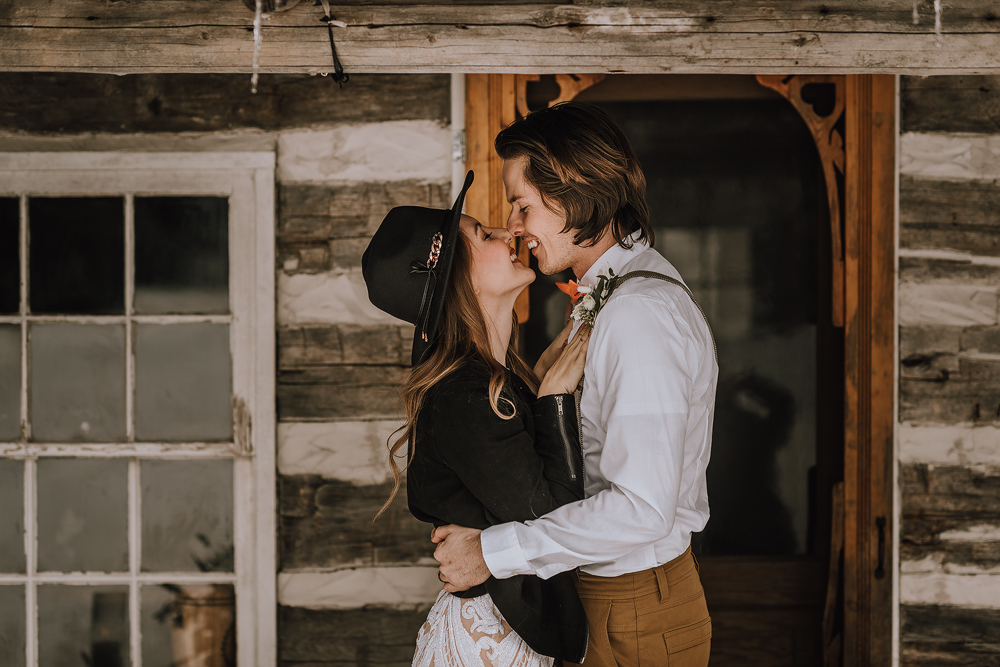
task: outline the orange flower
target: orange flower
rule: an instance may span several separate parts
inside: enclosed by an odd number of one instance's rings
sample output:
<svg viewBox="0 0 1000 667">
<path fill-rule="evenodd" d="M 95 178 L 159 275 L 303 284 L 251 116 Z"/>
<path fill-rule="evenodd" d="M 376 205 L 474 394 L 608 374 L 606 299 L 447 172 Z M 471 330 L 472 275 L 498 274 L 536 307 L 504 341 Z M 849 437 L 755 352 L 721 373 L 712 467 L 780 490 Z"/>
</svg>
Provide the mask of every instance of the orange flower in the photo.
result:
<svg viewBox="0 0 1000 667">
<path fill-rule="evenodd" d="M 555 283 L 558 289 L 569 295 L 574 306 L 583 294 L 579 290 L 580 285 L 572 280 L 567 283 L 557 282 Z"/>
</svg>

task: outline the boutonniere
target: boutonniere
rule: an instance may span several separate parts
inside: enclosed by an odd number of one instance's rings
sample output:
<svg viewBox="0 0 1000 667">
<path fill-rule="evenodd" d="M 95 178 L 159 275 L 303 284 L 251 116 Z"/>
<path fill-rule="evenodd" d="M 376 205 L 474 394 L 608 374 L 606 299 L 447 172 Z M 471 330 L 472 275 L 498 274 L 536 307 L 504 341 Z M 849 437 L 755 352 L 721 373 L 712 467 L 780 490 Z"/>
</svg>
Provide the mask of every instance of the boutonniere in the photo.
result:
<svg viewBox="0 0 1000 667">
<path fill-rule="evenodd" d="M 586 323 L 592 327 L 599 312 L 613 291 L 613 283 L 615 276 L 613 270 L 609 269 L 607 274 L 598 274 L 598 283 L 593 287 L 580 285 L 573 281 L 566 283 L 555 283 L 560 290 L 569 295 L 574 306 L 571 315 L 572 319 Z"/>
</svg>

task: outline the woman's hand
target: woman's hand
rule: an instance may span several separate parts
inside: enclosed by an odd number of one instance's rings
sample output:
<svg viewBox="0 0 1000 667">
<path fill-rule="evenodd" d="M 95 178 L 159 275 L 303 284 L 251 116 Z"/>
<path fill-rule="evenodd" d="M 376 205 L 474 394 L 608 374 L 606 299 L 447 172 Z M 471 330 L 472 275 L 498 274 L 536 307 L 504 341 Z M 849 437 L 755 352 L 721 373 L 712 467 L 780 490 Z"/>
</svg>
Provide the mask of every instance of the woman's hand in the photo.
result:
<svg viewBox="0 0 1000 667">
<path fill-rule="evenodd" d="M 589 326 L 583 325 L 571 341 L 563 347 L 560 353 L 545 375 L 538 390 L 538 397 L 555 394 L 568 393 L 574 393 L 583 375 L 586 356 L 591 330 Z"/>
<path fill-rule="evenodd" d="M 539 358 L 533 370 L 537 378 L 543 378 L 559 356 L 566 343 L 574 322 L 572 319 L 569 319 L 565 327 L 557 336 Z"/>
</svg>

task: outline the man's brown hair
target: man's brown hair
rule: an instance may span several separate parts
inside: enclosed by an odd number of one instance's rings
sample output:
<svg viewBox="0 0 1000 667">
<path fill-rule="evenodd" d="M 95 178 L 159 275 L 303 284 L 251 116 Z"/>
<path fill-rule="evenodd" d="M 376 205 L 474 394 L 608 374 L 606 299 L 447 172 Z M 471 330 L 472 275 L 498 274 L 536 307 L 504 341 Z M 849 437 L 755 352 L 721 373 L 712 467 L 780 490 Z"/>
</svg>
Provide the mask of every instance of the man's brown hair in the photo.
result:
<svg viewBox="0 0 1000 667">
<path fill-rule="evenodd" d="M 566 102 L 531 113 L 525 118 L 516 121 L 500 132 L 495 139 L 495 149 L 502 160 L 527 158 L 524 174 L 526 181 L 538 190 L 546 206 L 555 212 L 557 205 L 566 215 L 565 233 L 574 229 L 574 243 L 586 247 L 593 246 L 607 230 L 623 248 L 631 247 L 631 234 L 639 232 L 637 239 L 652 245 L 654 240 L 646 198 L 646 181 L 635 152 L 626 136 L 606 112 L 596 107 L 576 102 Z"/>
</svg>

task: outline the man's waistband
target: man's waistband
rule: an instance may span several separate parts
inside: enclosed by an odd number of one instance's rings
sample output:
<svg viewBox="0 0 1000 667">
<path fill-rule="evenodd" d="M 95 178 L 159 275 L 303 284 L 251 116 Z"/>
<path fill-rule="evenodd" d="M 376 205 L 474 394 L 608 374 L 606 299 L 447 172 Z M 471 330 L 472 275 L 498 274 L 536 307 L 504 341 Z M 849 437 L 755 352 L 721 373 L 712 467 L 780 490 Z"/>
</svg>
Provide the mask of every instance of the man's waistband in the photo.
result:
<svg viewBox="0 0 1000 667">
<path fill-rule="evenodd" d="M 578 571 L 575 573 L 577 589 L 581 598 L 598 599 L 631 599 L 654 593 L 665 595 L 670 585 L 697 572 L 700 567 L 689 546 L 681 555 L 666 563 L 647 570 L 610 577 L 602 577 Z"/>
</svg>

